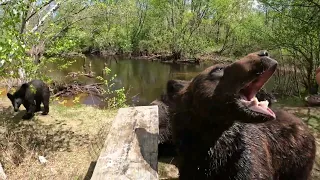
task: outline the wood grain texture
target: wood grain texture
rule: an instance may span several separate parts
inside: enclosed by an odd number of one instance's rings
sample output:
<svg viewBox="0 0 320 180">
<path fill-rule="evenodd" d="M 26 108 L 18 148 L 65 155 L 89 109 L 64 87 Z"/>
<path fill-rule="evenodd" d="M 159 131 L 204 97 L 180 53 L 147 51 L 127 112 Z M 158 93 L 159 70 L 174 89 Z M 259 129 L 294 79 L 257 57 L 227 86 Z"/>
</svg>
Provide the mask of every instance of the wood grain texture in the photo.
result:
<svg viewBox="0 0 320 180">
<path fill-rule="evenodd" d="M 139 106 L 141 107 L 120 108 L 108 135 L 103 149 L 98 160 L 91 179 L 94 180 L 100 180 L 104 179 L 113 180 L 113 179 L 120 180 L 124 180 L 128 179 L 135 180 L 149 180 L 158 179 L 158 162 L 157 158 L 158 154 L 158 135 L 159 131 L 158 108 L 157 106 Z"/>
<path fill-rule="evenodd" d="M 5 173 L 1 163 L 0 164 L 0 180 L 4 180 L 8 178 L 7 177 Z"/>
</svg>

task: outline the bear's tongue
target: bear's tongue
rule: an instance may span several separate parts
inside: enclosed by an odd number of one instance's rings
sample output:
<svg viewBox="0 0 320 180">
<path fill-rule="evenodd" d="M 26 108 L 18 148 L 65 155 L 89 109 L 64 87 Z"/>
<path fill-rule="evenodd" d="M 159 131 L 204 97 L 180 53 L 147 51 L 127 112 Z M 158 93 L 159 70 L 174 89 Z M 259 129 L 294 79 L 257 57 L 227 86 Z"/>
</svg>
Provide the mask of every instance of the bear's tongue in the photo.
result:
<svg viewBox="0 0 320 180">
<path fill-rule="evenodd" d="M 257 112 L 271 116 L 275 118 L 275 115 L 273 111 L 269 108 L 268 107 L 269 102 L 267 100 L 259 102 L 257 98 L 255 97 L 253 97 L 249 102 L 246 97 L 242 97 L 241 100 L 242 103 L 251 110 Z"/>
</svg>

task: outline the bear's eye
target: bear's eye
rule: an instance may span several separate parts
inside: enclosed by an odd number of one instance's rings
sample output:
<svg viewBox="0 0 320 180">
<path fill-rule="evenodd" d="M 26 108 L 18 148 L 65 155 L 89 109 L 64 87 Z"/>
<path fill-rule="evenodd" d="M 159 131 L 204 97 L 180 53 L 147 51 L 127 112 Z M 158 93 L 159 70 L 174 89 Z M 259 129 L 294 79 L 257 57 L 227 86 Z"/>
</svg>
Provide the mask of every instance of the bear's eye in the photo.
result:
<svg viewBox="0 0 320 180">
<path fill-rule="evenodd" d="M 214 73 L 222 71 L 224 68 L 225 67 L 217 67 L 213 69 L 212 69 L 210 73 Z"/>
<path fill-rule="evenodd" d="M 220 71 L 224 69 L 221 67 L 219 67 L 214 70 L 216 71 Z"/>
<path fill-rule="evenodd" d="M 223 69 L 224 71 L 224 67 L 217 67 L 213 69 L 212 69 L 210 73 L 210 76 L 213 77 L 222 77 L 224 72 Z"/>
</svg>

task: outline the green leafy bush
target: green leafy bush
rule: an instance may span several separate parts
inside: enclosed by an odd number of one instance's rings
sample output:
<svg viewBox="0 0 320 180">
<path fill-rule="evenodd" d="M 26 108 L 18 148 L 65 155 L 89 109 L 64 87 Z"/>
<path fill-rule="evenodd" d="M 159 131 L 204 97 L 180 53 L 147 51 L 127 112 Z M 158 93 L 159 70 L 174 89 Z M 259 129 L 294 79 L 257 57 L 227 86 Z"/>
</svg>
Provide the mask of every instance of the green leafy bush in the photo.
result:
<svg viewBox="0 0 320 180">
<path fill-rule="evenodd" d="M 117 108 L 126 107 L 126 96 L 124 87 L 121 87 L 123 88 L 113 90 L 116 83 L 112 82 L 116 77 L 118 75 L 114 74 L 110 79 L 104 79 L 103 77 L 99 76 L 96 77 L 97 79 L 102 81 L 105 87 L 104 89 L 103 96 L 105 97 L 104 100 L 107 104 L 107 107 L 110 108 Z M 109 75 L 111 72 L 111 68 L 110 70 L 107 66 L 104 70 L 106 74 L 107 75 Z"/>
</svg>

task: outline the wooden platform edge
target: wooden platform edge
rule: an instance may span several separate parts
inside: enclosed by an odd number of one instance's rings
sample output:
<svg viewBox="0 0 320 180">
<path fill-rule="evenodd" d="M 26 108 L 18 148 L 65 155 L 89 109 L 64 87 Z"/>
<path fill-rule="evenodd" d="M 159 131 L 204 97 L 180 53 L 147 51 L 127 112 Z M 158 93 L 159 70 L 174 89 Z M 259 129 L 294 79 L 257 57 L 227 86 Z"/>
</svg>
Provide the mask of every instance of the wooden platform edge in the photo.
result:
<svg viewBox="0 0 320 180">
<path fill-rule="evenodd" d="M 158 180 L 158 143 L 159 125 L 158 106 L 140 106 L 136 107 L 122 108 L 118 110 L 118 113 L 113 122 L 107 137 L 103 148 L 98 159 L 92 175 L 91 180 L 100 180 L 104 179 L 113 180 L 113 179 L 118 180 L 128 179 L 135 180 Z"/>
<path fill-rule="evenodd" d="M 0 162 L 0 180 L 4 180 L 8 178 L 7 177 L 4 171 L 2 164 Z"/>
</svg>

